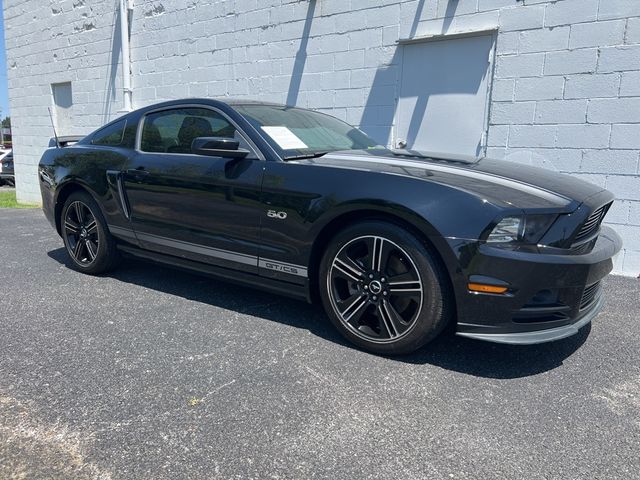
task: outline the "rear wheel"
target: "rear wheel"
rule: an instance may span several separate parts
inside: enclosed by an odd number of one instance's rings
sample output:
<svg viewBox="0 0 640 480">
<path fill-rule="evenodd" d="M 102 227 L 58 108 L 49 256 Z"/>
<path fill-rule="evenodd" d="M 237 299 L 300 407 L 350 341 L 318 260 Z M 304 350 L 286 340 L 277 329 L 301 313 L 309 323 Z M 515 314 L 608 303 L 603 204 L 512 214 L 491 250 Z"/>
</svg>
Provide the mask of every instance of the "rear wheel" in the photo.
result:
<svg viewBox="0 0 640 480">
<path fill-rule="evenodd" d="M 91 274 L 100 274 L 111 270 L 117 265 L 119 258 L 115 240 L 108 231 L 106 223 L 98 206 L 94 199 L 87 192 L 75 192 L 68 197 L 62 210 L 61 227 L 62 235 L 67 252 L 74 268 L 80 271 Z"/>
<path fill-rule="evenodd" d="M 378 353 L 389 354 L 403 354 L 416 350 L 437 336 L 445 326 L 448 318 L 446 295 L 447 283 L 441 268 L 432 254 L 415 236 L 398 226 L 381 221 L 371 221 L 357 224 L 344 230 L 334 238 L 323 256 L 320 271 L 320 291 L 325 309 L 333 323 L 346 338 L 365 349 Z"/>
</svg>

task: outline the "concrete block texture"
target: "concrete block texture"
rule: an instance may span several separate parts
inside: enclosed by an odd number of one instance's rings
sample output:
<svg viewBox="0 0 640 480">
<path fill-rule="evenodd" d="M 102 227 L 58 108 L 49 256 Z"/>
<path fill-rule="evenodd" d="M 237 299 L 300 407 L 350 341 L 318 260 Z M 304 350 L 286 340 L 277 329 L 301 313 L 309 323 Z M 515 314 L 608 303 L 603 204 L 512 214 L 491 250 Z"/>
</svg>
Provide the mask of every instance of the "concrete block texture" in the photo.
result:
<svg viewBox="0 0 640 480">
<path fill-rule="evenodd" d="M 558 50 L 563 50 L 568 48 L 570 31 L 570 27 L 566 26 L 564 27 L 548 28 L 524 31 L 519 34 L 519 52 L 523 53 L 544 52 Z"/>
<path fill-rule="evenodd" d="M 565 81 L 564 96 L 565 99 L 575 99 L 582 98 L 589 99 L 605 97 L 617 97 L 620 91 L 621 75 L 614 72 L 614 74 L 588 74 L 568 75 L 564 77 Z"/>
<path fill-rule="evenodd" d="M 546 56 L 544 69 L 545 75 L 573 74 L 582 73 L 590 73 L 595 72 L 598 61 L 598 49 L 593 48 L 589 49 L 567 50 L 547 53 Z"/>
<path fill-rule="evenodd" d="M 491 124 L 497 125 L 502 124 L 529 124 L 533 123 L 536 104 L 533 102 L 496 102 L 492 105 L 492 109 L 490 118 Z"/>
<path fill-rule="evenodd" d="M 633 71 L 631 72 L 625 72 L 621 73 L 621 81 L 619 93 L 620 97 L 629 97 L 640 96 L 640 71 Z"/>
<path fill-rule="evenodd" d="M 626 20 L 617 20 L 576 24 L 571 26 L 571 31 L 569 43 L 569 48 L 575 49 L 580 48 L 619 45 L 624 42 L 626 26 Z"/>
<path fill-rule="evenodd" d="M 552 100 L 537 102 L 534 122 L 540 124 L 579 124 L 584 123 L 587 110 L 587 100 Z"/>
<path fill-rule="evenodd" d="M 403 72 L 403 47 L 397 40 L 478 31 L 494 31 L 496 42 L 490 72 L 490 92 L 487 110 L 486 152 L 491 155 L 565 172 L 613 190 L 622 203 L 609 213 L 614 227 L 632 227 L 624 236 L 630 240 L 640 224 L 640 171 L 640 0 L 246 0 L 203 1 L 135 0 L 131 21 L 131 64 L 134 108 L 184 96 L 240 97 L 281 102 L 319 109 L 355 124 L 382 142 L 392 142 L 396 119 L 396 103 Z M 52 103 L 52 83 L 72 83 L 71 134 L 85 134 L 122 114 L 123 98 L 118 3 L 111 0 L 63 0 L 4 0 L 7 69 L 19 200 L 39 202 L 37 163 L 52 134 L 47 109 Z M 640 245 L 630 244 L 619 262 L 620 272 L 640 274 Z"/>
<path fill-rule="evenodd" d="M 630 45 L 626 46 L 618 46 L 601 48 L 598 63 L 598 71 L 603 73 L 621 71 L 632 71 L 640 70 L 640 45 Z"/>
<path fill-rule="evenodd" d="M 626 149 L 632 149 L 636 150 L 640 149 L 640 124 L 622 124 L 618 125 L 612 125 L 611 142 L 610 146 L 613 148 Z"/>
<path fill-rule="evenodd" d="M 584 150 L 583 153 L 580 171 L 587 173 L 609 173 L 635 175 L 638 171 L 639 159 L 638 151 L 630 150 L 598 149 L 600 150 Z"/>
<path fill-rule="evenodd" d="M 565 88 L 565 77 L 561 76 L 546 76 L 540 77 L 519 78 L 516 83 L 515 94 L 515 99 L 519 101 L 534 100 L 549 100 L 562 99 Z"/>
<path fill-rule="evenodd" d="M 580 124 L 576 125 L 558 125 L 558 134 L 556 146 L 562 148 L 594 148 L 599 149 L 608 147 L 611 128 L 609 125 L 597 125 Z"/>
<path fill-rule="evenodd" d="M 637 17 L 640 16 L 640 2 L 633 0 L 601 0 L 599 6 L 598 19 L 603 20 L 619 18 Z"/>
<path fill-rule="evenodd" d="M 590 22 L 597 19 L 598 9 L 600 0 L 563 0 L 555 2 L 551 2 L 546 6 L 545 25 L 551 27 L 561 25 L 570 25 L 585 22 Z"/>
<path fill-rule="evenodd" d="M 589 108 L 587 118 L 588 123 L 640 123 L 640 96 L 633 98 L 592 99 L 589 103 Z"/>
<path fill-rule="evenodd" d="M 545 58 L 545 54 L 541 53 L 530 53 L 532 54 L 498 56 L 496 67 L 496 78 L 509 78 L 530 77 L 542 75 Z"/>
<path fill-rule="evenodd" d="M 517 31 L 542 27 L 544 22 L 545 7 L 541 5 L 537 6 L 522 6 L 518 5 L 510 8 L 504 8 L 500 11 L 499 20 L 500 31 Z"/>
<path fill-rule="evenodd" d="M 626 32 L 625 43 L 630 44 L 636 44 L 640 43 L 640 18 L 637 17 L 627 19 L 627 28 Z"/>
</svg>

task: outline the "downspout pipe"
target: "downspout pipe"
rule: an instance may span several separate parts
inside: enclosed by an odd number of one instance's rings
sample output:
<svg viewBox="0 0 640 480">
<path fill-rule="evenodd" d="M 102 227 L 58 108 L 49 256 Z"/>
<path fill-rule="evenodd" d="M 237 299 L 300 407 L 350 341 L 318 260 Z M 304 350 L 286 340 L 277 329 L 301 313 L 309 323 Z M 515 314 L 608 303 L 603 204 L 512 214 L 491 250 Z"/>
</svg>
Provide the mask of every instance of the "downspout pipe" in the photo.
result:
<svg viewBox="0 0 640 480">
<path fill-rule="evenodd" d="M 129 15 L 133 8 L 133 0 L 120 0 L 120 21 L 121 41 L 122 63 L 123 85 L 123 111 L 127 112 L 132 110 L 132 93 L 131 70 L 130 49 L 129 26 Z"/>
</svg>

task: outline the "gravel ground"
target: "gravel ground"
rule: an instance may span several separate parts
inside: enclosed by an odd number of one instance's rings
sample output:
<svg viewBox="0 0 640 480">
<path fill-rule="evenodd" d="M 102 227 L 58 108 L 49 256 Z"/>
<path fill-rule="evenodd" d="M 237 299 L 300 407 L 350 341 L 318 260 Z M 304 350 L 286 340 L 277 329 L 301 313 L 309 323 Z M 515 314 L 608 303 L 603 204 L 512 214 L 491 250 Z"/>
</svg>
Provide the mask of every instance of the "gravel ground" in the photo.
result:
<svg viewBox="0 0 640 480">
<path fill-rule="evenodd" d="M 527 347 L 493 345 L 448 335 L 414 355 L 390 360 L 350 348 L 332 329 L 318 307 L 143 262 L 129 261 L 110 276 L 89 277 L 66 268 L 63 244 L 38 210 L 0 210 L 0 478 L 178 479 L 183 478 L 356 478 L 403 479 L 442 478 L 589 478 L 638 478 L 640 467 L 640 281 L 610 276 L 605 285 L 608 302 L 603 313 L 577 336 L 551 344 Z"/>
</svg>

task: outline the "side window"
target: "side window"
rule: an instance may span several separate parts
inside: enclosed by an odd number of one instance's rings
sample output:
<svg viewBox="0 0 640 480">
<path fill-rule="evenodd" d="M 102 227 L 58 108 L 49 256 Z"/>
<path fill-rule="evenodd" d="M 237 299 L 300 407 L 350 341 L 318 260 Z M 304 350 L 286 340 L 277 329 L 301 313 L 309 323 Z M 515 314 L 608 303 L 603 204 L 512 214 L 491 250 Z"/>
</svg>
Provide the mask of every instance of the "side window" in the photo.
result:
<svg viewBox="0 0 640 480">
<path fill-rule="evenodd" d="M 122 145 L 126 124 L 126 120 L 122 120 L 106 127 L 96 133 L 93 137 L 92 144 L 106 146 L 117 146 Z"/>
<path fill-rule="evenodd" d="M 236 129 L 224 116 L 210 109 L 194 108 L 180 108 L 148 114 L 144 119 L 141 137 L 141 150 L 145 152 L 174 153 L 191 153 L 191 145 L 194 139 L 200 137 L 217 137 L 232 138 L 240 141 L 240 148 L 245 148 L 252 152 L 248 158 L 257 158 L 253 151 Z"/>
<path fill-rule="evenodd" d="M 133 149 L 135 148 L 135 143 L 137 134 L 138 122 L 128 120 L 126 124 L 122 141 L 122 147 Z"/>
</svg>

